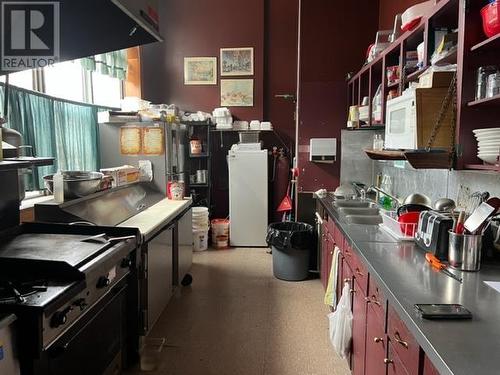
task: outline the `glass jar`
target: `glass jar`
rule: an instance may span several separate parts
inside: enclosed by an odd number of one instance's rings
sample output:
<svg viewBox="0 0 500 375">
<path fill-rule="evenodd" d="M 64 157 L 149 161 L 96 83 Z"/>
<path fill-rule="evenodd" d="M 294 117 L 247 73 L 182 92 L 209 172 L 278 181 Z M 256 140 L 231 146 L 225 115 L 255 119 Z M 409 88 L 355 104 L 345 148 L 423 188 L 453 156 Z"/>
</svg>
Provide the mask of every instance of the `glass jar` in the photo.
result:
<svg viewBox="0 0 500 375">
<path fill-rule="evenodd" d="M 493 97 L 500 94 L 500 72 L 496 71 L 498 72 L 489 75 L 487 79 L 486 97 L 489 98 Z"/>
<path fill-rule="evenodd" d="M 477 79 L 475 99 L 478 100 L 486 98 L 487 92 L 487 82 L 488 76 L 496 72 L 497 71 L 497 67 L 493 66 L 485 66 L 478 68 L 477 75 Z"/>
</svg>

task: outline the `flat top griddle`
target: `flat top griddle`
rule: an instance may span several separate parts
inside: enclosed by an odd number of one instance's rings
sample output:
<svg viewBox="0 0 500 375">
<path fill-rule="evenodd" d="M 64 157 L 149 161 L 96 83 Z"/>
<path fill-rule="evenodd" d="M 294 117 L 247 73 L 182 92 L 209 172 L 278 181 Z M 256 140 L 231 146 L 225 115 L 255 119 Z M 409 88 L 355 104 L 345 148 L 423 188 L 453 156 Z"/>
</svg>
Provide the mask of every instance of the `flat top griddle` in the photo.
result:
<svg viewBox="0 0 500 375">
<path fill-rule="evenodd" d="M 10 259 L 20 262 L 27 261 L 50 262 L 65 263 L 70 266 L 76 268 L 80 267 L 109 247 L 111 244 L 105 244 L 82 242 L 81 240 L 90 237 L 86 235 L 62 234 L 27 233 L 16 236 L 9 240 L 4 244 L 0 246 L 0 262 Z"/>
</svg>

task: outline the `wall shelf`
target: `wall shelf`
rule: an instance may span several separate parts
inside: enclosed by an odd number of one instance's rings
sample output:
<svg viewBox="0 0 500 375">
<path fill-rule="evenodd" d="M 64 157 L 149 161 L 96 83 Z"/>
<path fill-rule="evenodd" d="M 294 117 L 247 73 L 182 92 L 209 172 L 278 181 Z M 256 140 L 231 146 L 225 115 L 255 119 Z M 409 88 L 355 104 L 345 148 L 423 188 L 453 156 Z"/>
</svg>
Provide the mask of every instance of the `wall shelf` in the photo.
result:
<svg viewBox="0 0 500 375">
<path fill-rule="evenodd" d="M 471 49 L 472 52 L 477 51 L 481 51 L 481 52 L 486 50 L 486 48 L 494 49 L 496 50 L 500 48 L 500 34 L 498 34 L 485 40 L 473 46 Z"/>
<path fill-rule="evenodd" d="M 486 98 L 473 101 L 468 103 L 469 108 L 470 107 L 477 106 L 485 105 L 483 106 L 490 105 L 499 105 L 500 103 L 500 94 L 497 95 L 490 98 Z"/>
<path fill-rule="evenodd" d="M 395 161 L 402 160 L 406 160 L 405 156 L 403 151 L 393 150 L 379 150 L 365 149 L 363 150 L 370 159 L 375 160 L 390 160 Z"/>
<path fill-rule="evenodd" d="M 423 74 L 427 71 L 428 67 L 424 67 L 424 68 L 418 70 L 410 74 L 406 77 L 406 80 L 409 82 L 417 81 L 420 77 Z"/>
<path fill-rule="evenodd" d="M 457 57 L 458 53 L 457 48 L 454 48 L 443 56 L 434 62 L 433 65 L 440 66 L 451 64 L 456 64 L 457 62 Z"/>
</svg>

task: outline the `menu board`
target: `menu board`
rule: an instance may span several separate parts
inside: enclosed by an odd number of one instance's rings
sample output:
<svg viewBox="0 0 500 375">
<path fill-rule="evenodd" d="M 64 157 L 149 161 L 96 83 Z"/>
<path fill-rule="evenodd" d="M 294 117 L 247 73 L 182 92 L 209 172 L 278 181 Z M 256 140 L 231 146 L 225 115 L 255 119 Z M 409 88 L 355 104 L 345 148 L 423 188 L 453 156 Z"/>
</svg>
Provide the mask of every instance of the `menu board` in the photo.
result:
<svg viewBox="0 0 500 375">
<path fill-rule="evenodd" d="M 122 155 L 136 155 L 141 153 L 142 146 L 141 141 L 141 127 L 125 126 L 127 127 L 121 127 L 120 132 L 120 151 Z"/>
<path fill-rule="evenodd" d="M 162 127 L 143 127 L 142 130 L 142 144 L 143 148 L 142 153 L 148 155 L 160 155 L 164 154 L 164 133 Z"/>
</svg>

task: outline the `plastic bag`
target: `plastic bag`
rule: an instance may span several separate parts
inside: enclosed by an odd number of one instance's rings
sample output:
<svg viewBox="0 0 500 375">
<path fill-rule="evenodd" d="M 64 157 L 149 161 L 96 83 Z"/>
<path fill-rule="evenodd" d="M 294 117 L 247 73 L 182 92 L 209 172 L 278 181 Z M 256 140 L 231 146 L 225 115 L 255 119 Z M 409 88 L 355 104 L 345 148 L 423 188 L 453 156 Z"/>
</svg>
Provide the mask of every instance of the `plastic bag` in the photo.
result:
<svg viewBox="0 0 500 375">
<path fill-rule="evenodd" d="M 291 248 L 305 250 L 311 249 L 314 245 L 314 228 L 310 225 L 306 223 L 292 222 L 282 222 L 280 223 L 273 223 L 269 225 L 267 234 L 266 241 L 269 246 L 273 246 L 281 250 L 287 250 Z"/>
<path fill-rule="evenodd" d="M 336 311 L 328 314 L 330 339 L 336 353 L 342 358 L 346 358 L 349 355 L 352 336 L 352 324 L 353 316 L 351 307 L 350 288 L 349 284 L 345 283 L 343 288 L 341 297 L 339 300 Z"/>
</svg>

